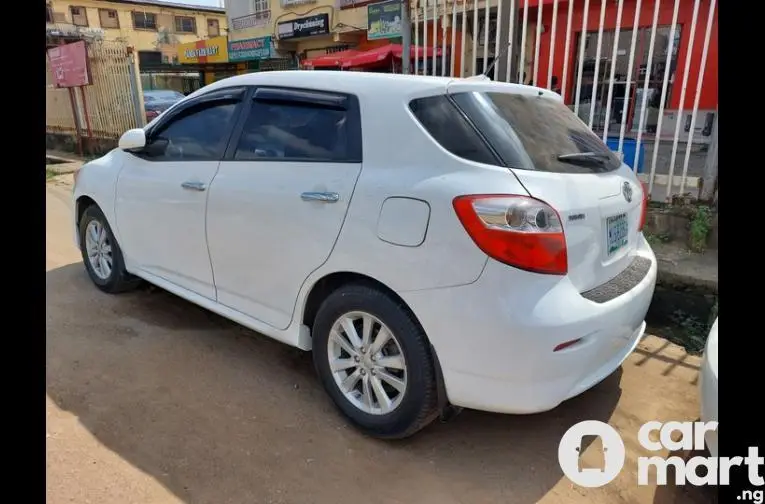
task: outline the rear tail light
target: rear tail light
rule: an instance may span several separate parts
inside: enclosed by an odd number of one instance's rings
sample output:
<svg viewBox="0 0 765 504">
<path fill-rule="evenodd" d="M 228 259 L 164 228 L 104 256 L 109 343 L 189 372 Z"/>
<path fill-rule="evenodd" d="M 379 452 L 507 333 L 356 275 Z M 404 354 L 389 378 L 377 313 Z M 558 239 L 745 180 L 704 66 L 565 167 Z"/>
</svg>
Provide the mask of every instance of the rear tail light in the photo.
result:
<svg viewBox="0 0 765 504">
<path fill-rule="evenodd" d="M 495 260 L 528 271 L 546 274 L 563 275 L 567 274 L 567 252 L 565 238 L 560 218 L 557 211 L 542 201 L 529 197 L 513 195 L 467 195 L 454 198 L 453 205 L 459 219 L 469 235 L 480 249 Z"/>
<path fill-rule="evenodd" d="M 638 231 L 642 231 L 646 221 L 647 215 L 648 205 L 650 196 L 649 193 L 649 188 L 647 184 L 643 182 L 641 182 L 643 193 L 641 208 L 640 222 L 639 223 Z"/>
</svg>

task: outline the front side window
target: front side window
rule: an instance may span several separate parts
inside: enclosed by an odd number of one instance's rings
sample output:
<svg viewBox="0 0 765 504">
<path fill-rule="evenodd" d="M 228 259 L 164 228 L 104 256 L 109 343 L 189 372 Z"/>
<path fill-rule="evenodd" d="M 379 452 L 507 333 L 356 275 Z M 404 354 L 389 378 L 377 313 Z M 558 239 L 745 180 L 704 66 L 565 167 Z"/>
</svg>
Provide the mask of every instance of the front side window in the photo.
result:
<svg viewBox="0 0 765 504">
<path fill-rule="evenodd" d="M 264 160 L 346 162 L 360 162 L 360 152 L 350 128 L 348 111 L 302 103 L 256 101 L 252 104 L 235 152 L 235 160 Z"/>
<path fill-rule="evenodd" d="M 149 146 L 150 158 L 154 161 L 219 161 L 223 155 L 231 125 L 238 102 L 221 100 L 197 105 L 183 111 L 150 134 Z"/>
</svg>

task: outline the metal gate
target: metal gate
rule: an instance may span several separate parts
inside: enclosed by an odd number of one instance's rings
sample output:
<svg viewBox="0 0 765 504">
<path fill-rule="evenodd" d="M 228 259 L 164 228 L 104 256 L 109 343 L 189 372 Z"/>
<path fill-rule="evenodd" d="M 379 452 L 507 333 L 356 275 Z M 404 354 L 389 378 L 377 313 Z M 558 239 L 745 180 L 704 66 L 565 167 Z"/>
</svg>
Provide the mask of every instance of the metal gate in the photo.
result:
<svg viewBox="0 0 765 504">
<path fill-rule="evenodd" d="M 141 106 L 138 91 L 138 82 L 132 57 L 125 44 L 118 42 L 92 41 L 87 44 L 87 48 L 92 84 L 76 90 L 62 89 L 55 88 L 50 66 L 46 57 L 46 132 L 75 136 L 85 134 L 92 140 L 116 141 L 126 130 L 143 125 L 143 114 L 139 112 Z"/>
<path fill-rule="evenodd" d="M 559 91 L 568 106 L 648 183 L 653 200 L 670 200 L 673 195 L 690 193 L 694 197 L 711 198 L 716 179 L 717 163 L 716 149 L 717 125 L 717 0 L 417 0 L 412 2 L 412 45 L 441 48 L 440 56 L 420 56 L 414 65 L 415 71 L 428 75 L 467 76 L 485 72 L 490 79 L 539 86 Z"/>
</svg>

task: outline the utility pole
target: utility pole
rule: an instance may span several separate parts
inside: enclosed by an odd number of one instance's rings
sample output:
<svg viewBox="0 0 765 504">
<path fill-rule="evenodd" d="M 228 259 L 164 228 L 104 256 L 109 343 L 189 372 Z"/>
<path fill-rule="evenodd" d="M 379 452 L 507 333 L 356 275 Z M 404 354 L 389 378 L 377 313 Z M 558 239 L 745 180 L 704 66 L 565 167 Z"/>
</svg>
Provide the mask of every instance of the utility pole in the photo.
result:
<svg viewBox="0 0 765 504">
<path fill-rule="evenodd" d="M 402 0 L 401 18 L 402 30 L 402 74 L 410 74 L 411 52 L 411 33 L 410 10 L 410 4 L 409 0 Z"/>
</svg>

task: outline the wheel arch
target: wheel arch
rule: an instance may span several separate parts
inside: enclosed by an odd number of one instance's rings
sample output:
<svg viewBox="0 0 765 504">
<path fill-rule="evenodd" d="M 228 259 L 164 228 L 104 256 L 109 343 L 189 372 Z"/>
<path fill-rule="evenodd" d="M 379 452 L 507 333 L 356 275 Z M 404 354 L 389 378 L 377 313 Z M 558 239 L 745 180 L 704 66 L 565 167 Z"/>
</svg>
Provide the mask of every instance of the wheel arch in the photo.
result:
<svg viewBox="0 0 765 504">
<path fill-rule="evenodd" d="M 301 323 L 311 329 L 322 301 L 333 292 L 345 285 L 356 283 L 371 286 L 389 295 L 406 309 L 412 318 L 420 327 L 427 337 L 436 376 L 438 403 L 439 411 L 444 411 L 449 404 L 440 362 L 436 350 L 414 311 L 409 307 L 408 303 L 392 289 L 380 281 L 370 276 L 359 273 L 347 271 L 339 271 L 324 275 L 313 284 L 305 298 L 302 308 Z"/>
<path fill-rule="evenodd" d="M 100 206 L 91 196 L 83 194 L 77 197 L 75 201 L 75 211 L 76 223 L 78 226 L 80 222 L 84 213 L 87 208 L 94 205 L 98 207 L 103 212 Z"/>
</svg>

